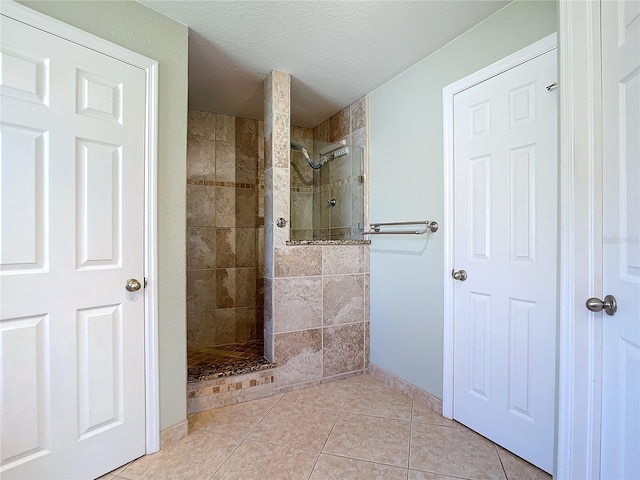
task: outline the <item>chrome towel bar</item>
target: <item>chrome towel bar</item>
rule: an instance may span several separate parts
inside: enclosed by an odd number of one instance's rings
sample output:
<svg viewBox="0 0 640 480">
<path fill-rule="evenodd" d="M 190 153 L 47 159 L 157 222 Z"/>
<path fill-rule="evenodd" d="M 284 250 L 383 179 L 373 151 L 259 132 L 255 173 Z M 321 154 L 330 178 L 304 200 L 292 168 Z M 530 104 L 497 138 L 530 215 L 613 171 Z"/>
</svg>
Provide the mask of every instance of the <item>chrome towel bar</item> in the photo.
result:
<svg viewBox="0 0 640 480">
<path fill-rule="evenodd" d="M 376 223 L 370 223 L 371 230 L 362 232 L 363 235 L 388 234 L 408 234 L 421 235 L 427 233 L 428 231 L 435 232 L 438 230 L 439 226 L 437 222 L 426 220 L 424 221 L 396 222 Z M 388 231 L 381 230 L 381 227 L 392 226 L 409 226 L 412 225 L 424 225 L 424 228 L 420 230 L 411 230 L 407 229 L 395 230 L 386 230 Z"/>
</svg>

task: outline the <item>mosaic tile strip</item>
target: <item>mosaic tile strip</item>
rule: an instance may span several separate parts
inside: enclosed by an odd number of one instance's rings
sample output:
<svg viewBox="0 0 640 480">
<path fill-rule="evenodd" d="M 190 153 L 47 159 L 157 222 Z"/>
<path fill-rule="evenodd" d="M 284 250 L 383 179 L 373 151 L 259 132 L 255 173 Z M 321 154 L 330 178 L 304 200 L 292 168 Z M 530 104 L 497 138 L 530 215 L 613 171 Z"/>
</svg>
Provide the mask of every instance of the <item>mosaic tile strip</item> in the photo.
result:
<svg viewBox="0 0 640 480">
<path fill-rule="evenodd" d="M 242 183 L 222 181 L 201 180 L 187 179 L 187 185 L 213 186 L 246 189 L 260 190 L 264 190 L 264 185 L 260 185 L 248 183 Z"/>
</svg>

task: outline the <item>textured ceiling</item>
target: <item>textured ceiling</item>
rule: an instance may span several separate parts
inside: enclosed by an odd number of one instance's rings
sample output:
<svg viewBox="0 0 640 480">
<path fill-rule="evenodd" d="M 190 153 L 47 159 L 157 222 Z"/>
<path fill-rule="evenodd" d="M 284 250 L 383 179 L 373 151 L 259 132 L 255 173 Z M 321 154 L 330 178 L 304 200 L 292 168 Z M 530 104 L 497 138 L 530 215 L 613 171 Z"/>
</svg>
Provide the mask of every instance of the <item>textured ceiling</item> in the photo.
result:
<svg viewBox="0 0 640 480">
<path fill-rule="evenodd" d="M 273 0 L 241 1 L 139 0 L 145 5 L 190 27 L 189 56 L 189 104 L 191 108 L 251 118 L 263 118 L 263 79 L 273 69 L 292 74 L 292 123 L 299 126 L 312 127 L 376 88 L 505 6 L 509 1 L 494 0 L 388 1 L 277 1 Z"/>
</svg>

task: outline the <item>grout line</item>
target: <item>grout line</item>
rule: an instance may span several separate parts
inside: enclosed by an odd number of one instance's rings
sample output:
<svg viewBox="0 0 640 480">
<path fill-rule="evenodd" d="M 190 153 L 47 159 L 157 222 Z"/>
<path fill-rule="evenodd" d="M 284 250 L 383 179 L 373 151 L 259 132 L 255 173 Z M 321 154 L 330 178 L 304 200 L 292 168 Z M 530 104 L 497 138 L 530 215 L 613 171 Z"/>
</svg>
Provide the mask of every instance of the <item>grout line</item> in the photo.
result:
<svg viewBox="0 0 640 480">
<path fill-rule="evenodd" d="M 413 418 L 414 404 L 415 400 L 411 398 L 411 419 L 410 423 L 409 442 L 408 460 L 407 463 L 407 478 L 408 476 L 409 469 L 411 466 L 412 443 L 413 435 L 413 426 L 414 428 Z"/>
<path fill-rule="evenodd" d="M 324 451 L 326 445 L 334 430 L 339 418 L 343 415 L 343 409 L 346 402 L 352 391 L 355 384 L 355 379 L 352 379 L 350 387 L 349 385 L 349 390 L 345 396 L 343 401 L 338 412 L 328 435 L 323 444 L 313 469 L 312 470 L 312 475 L 318 463 L 320 457 Z"/>
<path fill-rule="evenodd" d="M 504 473 L 506 479 L 508 480 L 508 477 L 502 459 L 500 455 L 496 444 L 494 442 L 494 448 L 498 457 L 501 467 Z"/>
</svg>

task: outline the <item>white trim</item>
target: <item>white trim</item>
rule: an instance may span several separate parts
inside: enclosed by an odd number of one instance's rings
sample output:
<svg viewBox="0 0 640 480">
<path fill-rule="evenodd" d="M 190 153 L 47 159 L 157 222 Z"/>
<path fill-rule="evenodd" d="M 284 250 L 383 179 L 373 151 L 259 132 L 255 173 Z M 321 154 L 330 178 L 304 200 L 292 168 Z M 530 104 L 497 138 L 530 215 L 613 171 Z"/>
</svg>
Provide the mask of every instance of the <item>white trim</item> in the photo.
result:
<svg viewBox="0 0 640 480">
<path fill-rule="evenodd" d="M 454 96 L 463 91 L 543 54 L 557 48 L 557 35 L 554 33 L 448 86 L 443 89 L 443 124 L 444 140 L 443 144 L 444 160 L 444 225 L 449 227 L 444 228 L 444 321 L 443 344 L 443 416 L 447 418 L 453 418 L 453 358 L 454 336 L 454 312 L 453 307 L 455 286 L 450 273 L 455 267 L 454 260 L 454 207 L 453 203 L 454 187 L 453 154 L 454 156 L 453 116 Z"/>
<path fill-rule="evenodd" d="M 561 478 L 600 478 L 600 442 L 602 359 L 602 324 L 584 308 L 584 301 L 591 296 L 602 297 L 601 243 L 602 239 L 601 221 L 602 215 L 598 181 L 602 173 L 600 91 L 600 2 L 577 2 L 561 0 L 559 4 L 560 62 L 560 174 L 561 184 L 560 309 L 560 322 L 558 334 L 558 384 L 556 477 Z"/>
<path fill-rule="evenodd" d="M 159 396 L 158 364 L 157 271 L 157 147 L 158 62 L 89 33 L 54 19 L 13 1 L 1 0 L 1 11 L 3 15 L 136 67 L 146 71 L 146 93 L 145 160 L 145 250 L 144 255 L 145 273 L 148 283 L 145 293 L 145 340 L 146 454 L 158 451 L 160 447 Z"/>
</svg>

